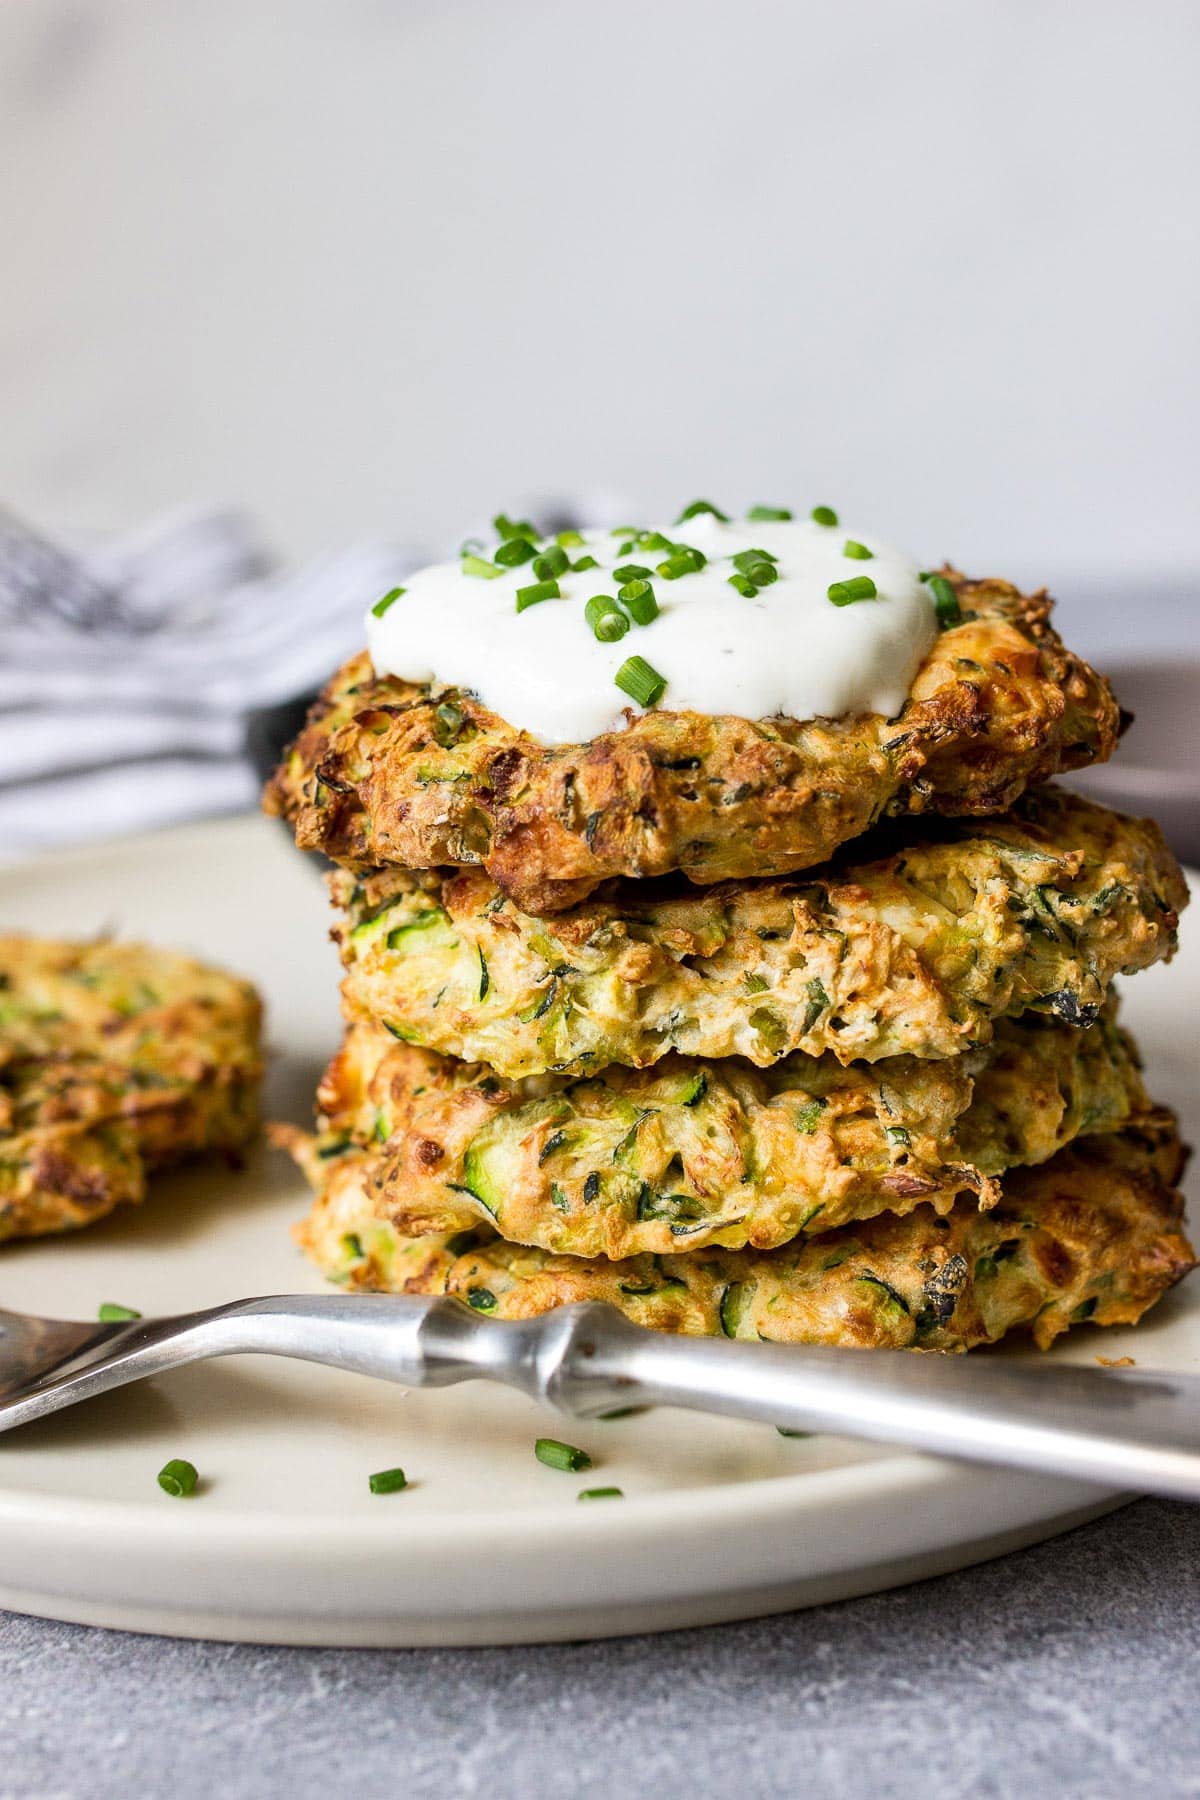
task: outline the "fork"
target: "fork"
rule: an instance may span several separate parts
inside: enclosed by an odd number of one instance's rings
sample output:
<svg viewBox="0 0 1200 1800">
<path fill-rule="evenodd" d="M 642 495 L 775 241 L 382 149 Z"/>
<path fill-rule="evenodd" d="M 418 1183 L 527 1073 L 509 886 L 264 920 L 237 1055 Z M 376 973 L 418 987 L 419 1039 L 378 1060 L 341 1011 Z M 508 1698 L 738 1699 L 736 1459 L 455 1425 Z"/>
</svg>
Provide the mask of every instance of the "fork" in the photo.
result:
<svg viewBox="0 0 1200 1800">
<path fill-rule="evenodd" d="M 12 1429 L 111 1389 L 214 1357 L 258 1352 L 310 1361 L 412 1387 L 437 1387 L 480 1378 L 499 1381 L 575 1417 L 593 1417 L 631 1406 L 666 1405 L 767 1423 L 792 1431 L 827 1432 L 979 1462 L 1070 1477 L 1105 1487 L 1200 1500 L 1200 1379 L 1162 1371 L 1104 1370 L 993 1357 L 969 1358 L 675 1337 L 636 1326 L 606 1304 L 585 1302 L 522 1321 L 491 1321 L 454 1300 L 375 1295 L 298 1295 L 251 1299 L 193 1313 L 110 1324 L 61 1322 L 0 1310 L 0 1431 Z"/>
</svg>

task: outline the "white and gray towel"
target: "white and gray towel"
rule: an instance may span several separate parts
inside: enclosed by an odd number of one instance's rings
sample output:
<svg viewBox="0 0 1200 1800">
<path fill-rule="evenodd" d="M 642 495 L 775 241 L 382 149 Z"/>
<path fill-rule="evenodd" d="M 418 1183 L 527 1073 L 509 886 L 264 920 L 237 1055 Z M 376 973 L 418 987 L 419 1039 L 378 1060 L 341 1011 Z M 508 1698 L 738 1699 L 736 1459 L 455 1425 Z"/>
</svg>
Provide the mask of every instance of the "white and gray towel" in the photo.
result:
<svg viewBox="0 0 1200 1800">
<path fill-rule="evenodd" d="M 414 549 L 397 543 L 367 543 L 286 574 L 275 568 L 246 520 L 232 512 L 181 515 L 120 539 L 77 547 L 54 543 L 0 510 L 0 860 L 20 857 L 49 846 L 109 837 L 192 817 L 242 810 L 256 803 L 259 778 L 248 755 L 248 727 L 256 713 L 313 691 L 362 641 L 365 608 L 423 559 Z"/>
</svg>

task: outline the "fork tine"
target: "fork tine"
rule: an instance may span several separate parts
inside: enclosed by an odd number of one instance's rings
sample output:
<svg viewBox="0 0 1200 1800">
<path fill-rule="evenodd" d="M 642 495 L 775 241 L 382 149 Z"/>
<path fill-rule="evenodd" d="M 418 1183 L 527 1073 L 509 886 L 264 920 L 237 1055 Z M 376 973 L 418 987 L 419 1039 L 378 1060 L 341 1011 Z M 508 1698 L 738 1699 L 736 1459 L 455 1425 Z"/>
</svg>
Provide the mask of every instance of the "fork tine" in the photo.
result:
<svg viewBox="0 0 1200 1800">
<path fill-rule="evenodd" d="M 123 1328 L 119 1325 L 52 1320 L 0 1309 L 0 1399 L 10 1396 L 47 1377 L 84 1352 L 109 1340 Z"/>
</svg>

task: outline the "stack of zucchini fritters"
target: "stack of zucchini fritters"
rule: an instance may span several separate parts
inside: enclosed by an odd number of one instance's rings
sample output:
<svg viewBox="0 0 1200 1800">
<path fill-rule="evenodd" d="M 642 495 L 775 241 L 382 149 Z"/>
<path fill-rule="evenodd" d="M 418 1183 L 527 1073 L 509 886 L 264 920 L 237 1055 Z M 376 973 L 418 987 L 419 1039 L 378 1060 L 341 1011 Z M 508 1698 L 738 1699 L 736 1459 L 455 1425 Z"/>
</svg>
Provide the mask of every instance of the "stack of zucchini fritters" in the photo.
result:
<svg viewBox="0 0 1200 1800">
<path fill-rule="evenodd" d="M 377 676 L 364 655 L 337 674 L 272 782 L 266 805 L 293 822 L 299 844 L 330 855 L 347 1033 L 319 1088 L 317 1136 L 281 1131 L 318 1191 L 299 1240 L 329 1277 L 358 1288 L 456 1295 L 481 1312 L 516 1318 L 579 1299 L 605 1299 L 647 1327 L 748 1338 L 957 1351 L 1026 1328 L 1043 1347 L 1074 1321 L 1132 1322 L 1193 1264 L 1175 1185 L 1184 1158 L 1172 1118 L 1145 1097 L 1135 1048 L 1116 1022 L 1111 980 L 1170 956 L 1186 889 L 1158 830 L 1042 784 L 1057 772 L 1110 756 L 1119 718 L 1108 684 L 1065 649 L 1049 625 L 1048 599 L 946 571 L 960 619 L 941 632 L 898 718 L 755 722 L 654 709 L 586 745 L 545 747 L 462 691 Z"/>
</svg>

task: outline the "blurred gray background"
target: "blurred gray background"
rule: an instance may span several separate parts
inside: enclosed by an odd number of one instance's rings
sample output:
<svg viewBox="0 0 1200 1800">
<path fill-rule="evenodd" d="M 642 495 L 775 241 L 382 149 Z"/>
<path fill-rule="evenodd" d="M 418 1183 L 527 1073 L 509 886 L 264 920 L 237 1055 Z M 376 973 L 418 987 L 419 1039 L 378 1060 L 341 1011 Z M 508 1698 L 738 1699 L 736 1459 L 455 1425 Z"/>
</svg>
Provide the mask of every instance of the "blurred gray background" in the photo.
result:
<svg viewBox="0 0 1200 1800">
<path fill-rule="evenodd" d="M 244 504 L 287 554 L 396 530 L 439 547 L 508 497 L 551 491 L 620 494 L 655 512 L 703 490 L 726 502 L 826 499 L 904 545 L 1021 581 L 1158 591 L 1196 573 L 1200 306 L 1200 11 L 1192 0 L 1020 0 L 662 1 L 442 0 L 5 0 L 0 9 L 0 214 L 5 222 L 0 324 L 0 495 L 43 526 L 123 528 L 180 501 Z"/>
</svg>

